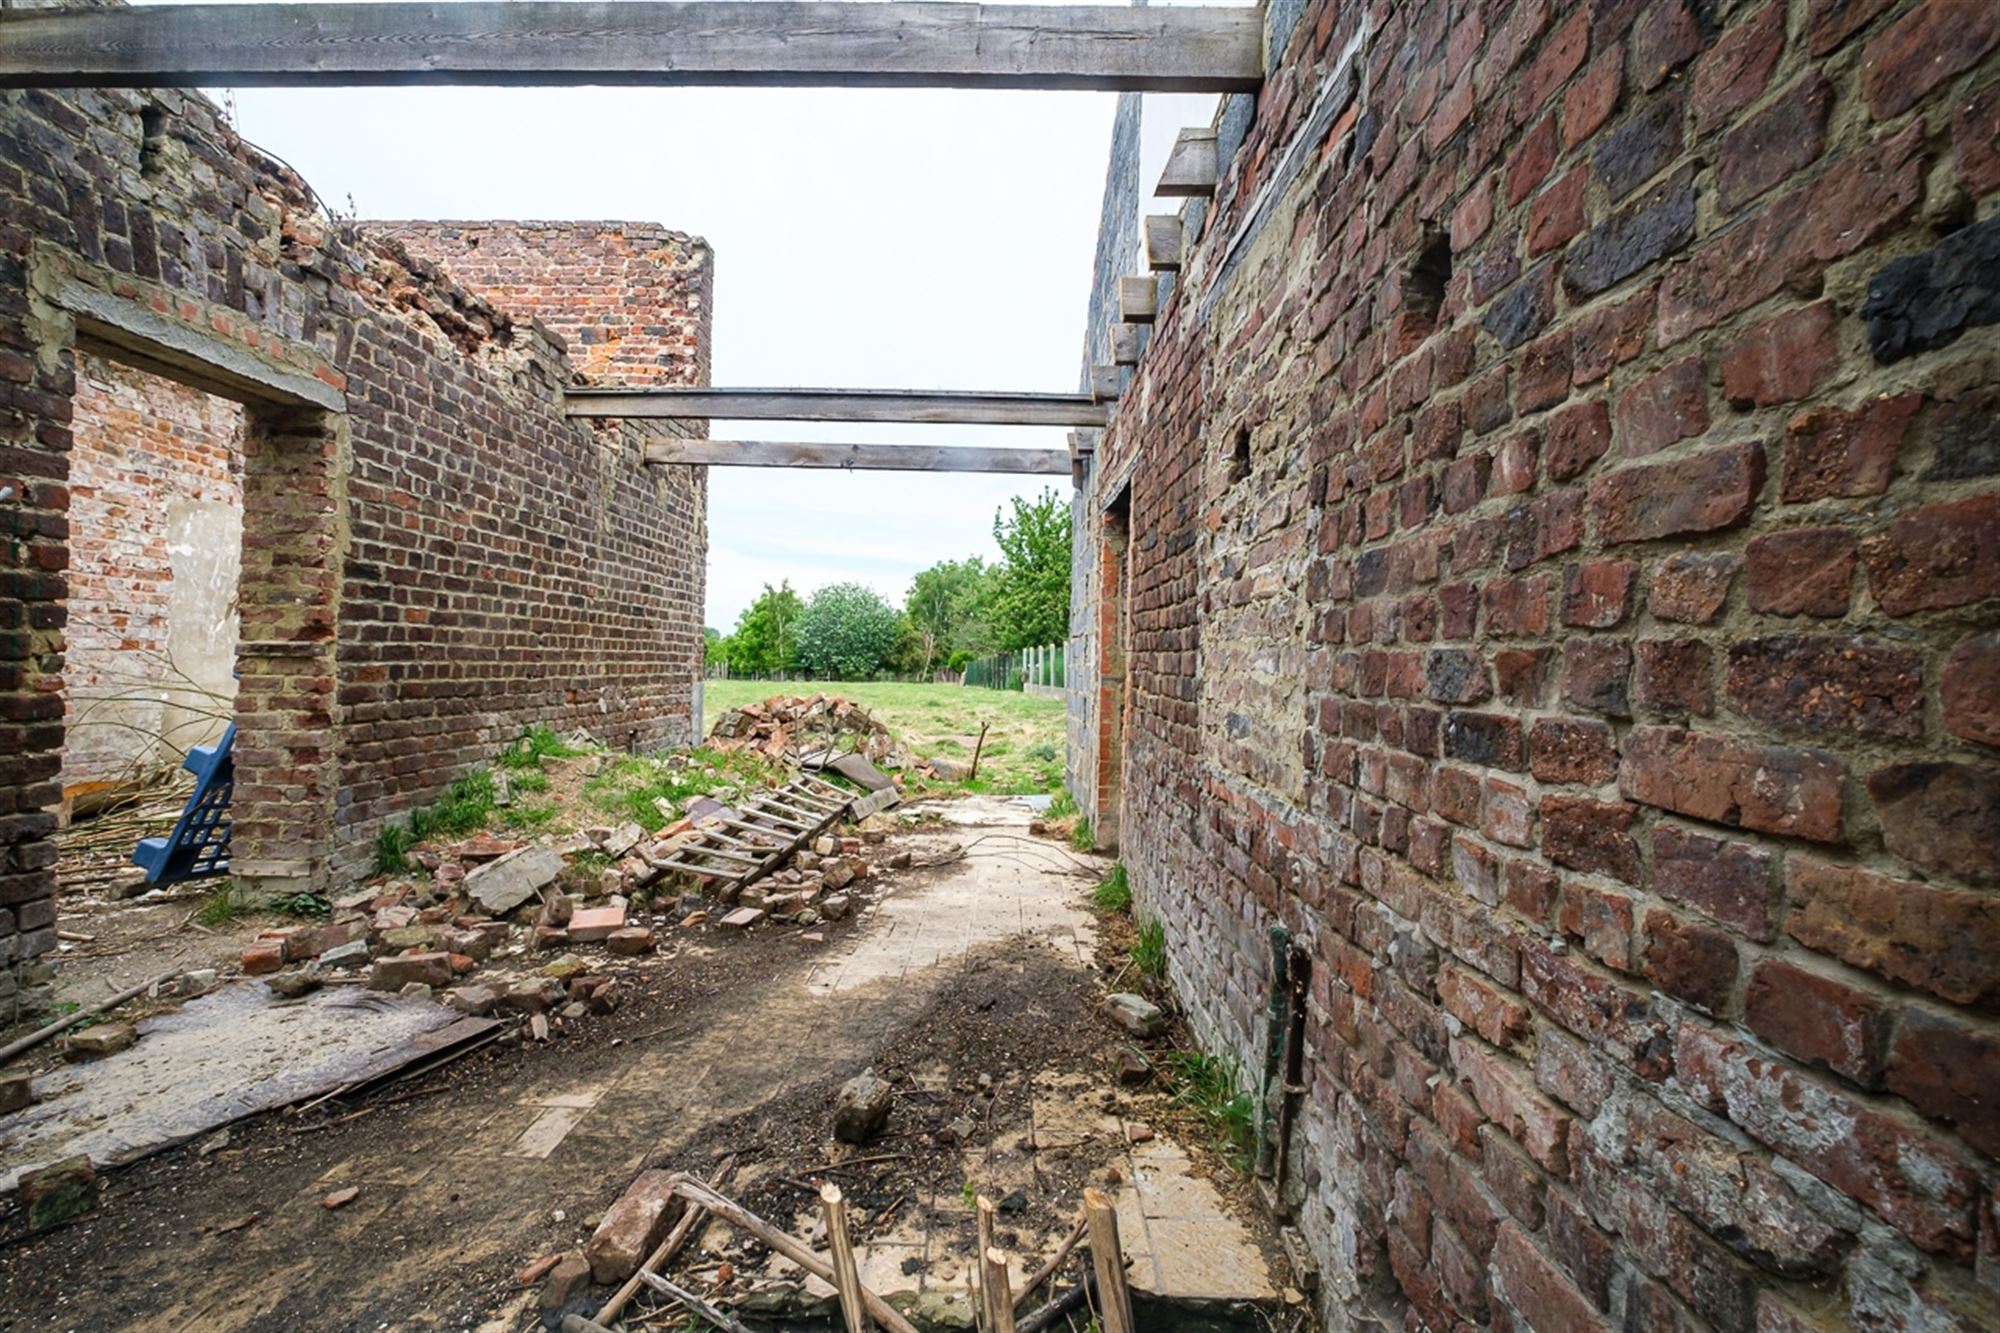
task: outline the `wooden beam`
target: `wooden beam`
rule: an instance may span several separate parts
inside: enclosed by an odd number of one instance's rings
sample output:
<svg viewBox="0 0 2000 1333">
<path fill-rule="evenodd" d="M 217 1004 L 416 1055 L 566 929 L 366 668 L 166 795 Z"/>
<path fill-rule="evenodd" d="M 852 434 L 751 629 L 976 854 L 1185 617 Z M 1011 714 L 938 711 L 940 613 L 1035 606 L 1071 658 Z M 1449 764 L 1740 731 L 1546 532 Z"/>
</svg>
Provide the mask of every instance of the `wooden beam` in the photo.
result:
<svg viewBox="0 0 2000 1333">
<path fill-rule="evenodd" d="M 1090 381 L 1093 396 L 1101 403 L 1108 403 L 1116 400 L 1122 394 L 1122 375 L 1118 365 L 1092 365 L 1090 372 Z"/>
<path fill-rule="evenodd" d="M 987 5 L 952 3 L 799 3 L 792 0 L 628 0 L 571 4 L 534 0 L 465 0 L 459 3 L 188 4 L 108 8 L 8 9 L 0 14 L 0 87 L 364 86 L 385 84 L 882 86 L 1211 92 L 1253 91 L 1263 79 L 1262 14 L 1258 7 Z"/>
<path fill-rule="evenodd" d="M 812 468 L 1048 475 L 1059 475 L 1069 472 L 1068 450 L 876 444 L 752 441 L 649 441 L 643 448 L 646 463 L 718 466 Z"/>
<path fill-rule="evenodd" d="M 1148 215 L 1144 220 L 1144 239 L 1148 265 L 1154 271 L 1178 271 L 1183 265 L 1183 220 L 1176 214 Z"/>
<path fill-rule="evenodd" d="M 1121 321 L 1133 324 L 1153 324 L 1158 317 L 1158 280 L 1150 276 L 1125 276 L 1120 278 L 1118 295 Z"/>
<path fill-rule="evenodd" d="M 1141 343 L 1139 326 L 1131 323 L 1121 323 L 1112 329 L 1113 363 L 1120 366 L 1137 365 L 1141 357 Z"/>
<path fill-rule="evenodd" d="M 889 390 L 668 388 L 664 389 L 575 389 L 566 394 L 566 415 L 575 418 L 638 418 L 817 421 L 1013 425 L 1093 426 L 1105 425 L 1105 413 L 1087 395 L 986 392 L 953 392 Z"/>
<path fill-rule="evenodd" d="M 1155 193 L 1162 197 L 1211 197 L 1215 193 L 1220 171 L 1216 132 L 1209 128 L 1185 128 L 1180 131 Z"/>
</svg>

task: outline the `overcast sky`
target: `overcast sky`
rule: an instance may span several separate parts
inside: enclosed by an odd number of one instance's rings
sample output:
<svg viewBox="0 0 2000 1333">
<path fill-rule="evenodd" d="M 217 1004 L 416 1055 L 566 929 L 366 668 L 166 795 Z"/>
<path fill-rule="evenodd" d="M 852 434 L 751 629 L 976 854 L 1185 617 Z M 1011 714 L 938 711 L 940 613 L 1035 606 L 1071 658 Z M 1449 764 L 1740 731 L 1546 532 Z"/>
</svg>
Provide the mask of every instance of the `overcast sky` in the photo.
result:
<svg viewBox="0 0 2000 1333">
<path fill-rule="evenodd" d="M 300 170 L 328 203 L 366 218 L 640 219 L 706 237 L 716 255 L 713 379 L 717 385 L 1074 391 L 1115 99 L 1114 94 L 903 90 L 355 88 L 323 91 L 251 89 L 233 93 L 238 129 Z M 713 468 L 706 622 L 727 632 L 764 583 L 788 578 L 803 592 L 833 581 L 860 580 L 900 605 L 911 574 L 941 559 L 996 554 L 991 519 L 1008 498 L 1054 484 L 1068 497 L 1068 479 Z M 714 437 L 1065 446 L 1063 429 L 714 422 Z M 1214 97 L 1148 97 L 1144 182 L 1155 179 L 1177 126 L 1208 122 Z"/>
</svg>

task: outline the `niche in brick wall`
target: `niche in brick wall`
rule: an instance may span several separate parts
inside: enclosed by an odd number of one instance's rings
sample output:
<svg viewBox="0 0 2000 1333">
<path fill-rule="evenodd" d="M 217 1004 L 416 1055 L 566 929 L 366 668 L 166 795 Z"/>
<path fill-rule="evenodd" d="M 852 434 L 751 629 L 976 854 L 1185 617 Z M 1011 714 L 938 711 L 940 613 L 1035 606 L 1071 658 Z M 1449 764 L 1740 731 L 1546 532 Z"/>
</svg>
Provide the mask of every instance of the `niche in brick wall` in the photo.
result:
<svg viewBox="0 0 2000 1333">
<path fill-rule="evenodd" d="M 234 703 L 243 517 L 243 410 L 238 404 L 93 353 L 78 352 L 70 468 L 70 551 L 66 611 L 64 792 L 72 814 L 81 815 L 123 784 L 176 768 L 189 748 L 217 740 L 230 722 Z"/>
<path fill-rule="evenodd" d="M 1442 232 L 1428 231 L 1407 272 L 1404 283 L 1404 305 L 1406 316 L 1406 342 L 1415 343 L 1436 329 L 1453 270 L 1449 236 Z"/>
</svg>

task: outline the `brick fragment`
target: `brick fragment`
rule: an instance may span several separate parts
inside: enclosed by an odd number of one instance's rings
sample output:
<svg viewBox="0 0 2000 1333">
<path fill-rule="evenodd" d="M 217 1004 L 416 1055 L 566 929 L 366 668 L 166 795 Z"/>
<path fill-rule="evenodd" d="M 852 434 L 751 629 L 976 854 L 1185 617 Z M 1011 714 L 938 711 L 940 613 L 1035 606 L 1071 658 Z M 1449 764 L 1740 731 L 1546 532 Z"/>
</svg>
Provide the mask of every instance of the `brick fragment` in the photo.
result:
<svg viewBox="0 0 2000 1333">
<path fill-rule="evenodd" d="M 1580 871 L 1602 873 L 1635 885 L 1640 880 L 1641 865 L 1637 843 L 1629 831 L 1638 813 L 1636 807 L 1623 802 L 1603 802 L 1575 796 L 1550 795 L 1543 798 L 1541 809 L 1543 852 L 1556 864 Z"/>
<path fill-rule="evenodd" d="M 1639 710 L 1648 716 L 1711 716 L 1714 710 L 1713 651 L 1708 643 L 1694 639 L 1644 639 L 1635 644 L 1636 660 L 1634 678 Z"/>
<path fill-rule="evenodd" d="M 1786 892 L 1790 910 L 1784 930 L 1803 945 L 1901 985 L 1913 987 L 1957 1004 L 2000 1010 L 2000 901 L 1987 894 L 1924 884 L 1795 854 L 1787 862 Z"/>
<path fill-rule="evenodd" d="M 583 1251 L 595 1281 L 606 1284 L 620 1282 L 630 1277 L 665 1236 L 679 1208 L 673 1191 L 673 1172 L 650 1169 L 640 1174 L 606 1213 Z"/>
<path fill-rule="evenodd" d="M 1744 1045 L 1683 1020 L 1676 1029 L 1674 1059 L 1676 1074 L 1687 1091 L 1708 1109 L 1724 1113 L 1749 1134 L 1857 1200 L 1926 1250 L 1962 1259 L 1972 1253 L 1978 1175 L 1962 1156 L 1936 1137 L 1824 1087 L 1784 1065 L 1763 1059 Z"/>
<path fill-rule="evenodd" d="M 1895 117 L 1915 105 L 1942 82 L 1976 65 L 1985 54 L 2000 43 L 2000 8 L 1981 0 L 1923 0 L 1868 43 L 1861 58 L 1861 92 L 1876 120 Z"/>
<path fill-rule="evenodd" d="M 1887 489 L 1910 422 L 1923 402 L 1920 394 L 1875 397 L 1854 410 L 1825 407 L 1802 413 L 1787 424 L 1779 498 L 1788 504 L 1827 498 L 1855 498 L 1881 494 Z"/>
<path fill-rule="evenodd" d="M 1763 481 L 1764 453 L 1755 443 L 1730 446 L 1670 462 L 1632 466 L 1593 478 L 1589 485 L 1589 503 L 1601 541 L 1612 544 L 1724 529 L 1745 520 L 1754 506 Z"/>
<path fill-rule="evenodd" d="M 1659 619 L 1698 625 L 1711 623 L 1724 607 L 1731 584 L 1740 565 L 1740 557 L 1730 553 L 1699 555 L 1678 553 L 1667 558 L 1654 570 L 1648 604 L 1653 615 Z"/>
<path fill-rule="evenodd" d="M 1653 830 L 1651 887 L 1658 895 L 1736 928 L 1754 940 L 1768 941 L 1776 935 L 1771 910 L 1771 854 L 1753 844 L 1723 840 L 1664 822 Z"/>
<path fill-rule="evenodd" d="M 1699 819 L 1771 833 L 1834 843 L 1842 838 L 1841 801 L 1846 769 L 1838 758 L 1816 750 L 1749 744 L 1725 737 L 1660 726 L 1639 726 L 1628 735 L 1620 768 L 1619 787 L 1626 797 Z"/>
<path fill-rule="evenodd" d="M 1727 689 L 1732 700 L 1748 715 L 1769 723 L 1812 731 L 1834 730 L 1866 735 L 1917 737 L 1923 730 L 1922 657 L 1914 650 L 1863 637 L 1840 635 L 1780 635 L 1733 641 L 1728 654 Z"/>
<path fill-rule="evenodd" d="M 2000 631 L 1967 636 L 1956 643 L 1943 666 L 1940 679 L 1940 703 L 1945 730 L 1962 739 L 2000 748 Z"/>
<path fill-rule="evenodd" d="M 1761 322 L 1744 331 L 1724 353 L 1719 363 L 1725 397 L 1738 409 L 1769 406 L 1810 397 L 1833 375 L 1839 362 L 1833 303 L 1820 301 Z"/>
<path fill-rule="evenodd" d="M 2000 797 L 2000 765 L 1916 761 L 1889 765 L 1869 774 L 1867 785 L 1880 822 L 1885 847 L 1911 864 L 1985 886 L 2000 884 Z"/>
<path fill-rule="evenodd" d="M 1745 549 L 1744 565 L 1747 602 L 1752 610 L 1773 615 L 1837 618 L 1845 615 L 1850 604 L 1854 570 L 1858 561 L 1858 543 L 1852 531 L 1839 527 L 1813 527 L 1766 534 L 1752 540 Z"/>
<path fill-rule="evenodd" d="M 1996 1090 L 1993 1074 L 2000 1066 L 2000 1039 L 1989 1029 L 1976 1028 L 1955 1016 L 1913 1006 L 1904 1013 L 1887 1063 L 1886 1086 L 1927 1116 L 1951 1123 L 1968 1143 L 1991 1157 L 2000 1157 L 2000 1090 Z"/>
</svg>

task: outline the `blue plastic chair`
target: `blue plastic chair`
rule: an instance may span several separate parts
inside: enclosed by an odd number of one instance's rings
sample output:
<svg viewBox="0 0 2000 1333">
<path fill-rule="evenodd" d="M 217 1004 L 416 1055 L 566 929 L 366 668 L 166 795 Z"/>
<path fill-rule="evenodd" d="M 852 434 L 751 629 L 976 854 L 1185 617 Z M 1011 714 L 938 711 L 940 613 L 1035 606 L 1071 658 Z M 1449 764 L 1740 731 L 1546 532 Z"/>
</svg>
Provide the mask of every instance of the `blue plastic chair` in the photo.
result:
<svg viewBox="0 0 2000 1333">
<path fill-rule="evenodd" d="M 132 856 L 133 863 L 145 869 L 147 883 L 162 887 L 187 880 L 227 874 L 231 827 L 228 812 L 233 791 L 233 743 L 237 727 L 232 723 L 216 745 L 191 749 L 182 766 L 196 777 L 196 787 L 169 837 L 141 839 Z"/>
</svg>

